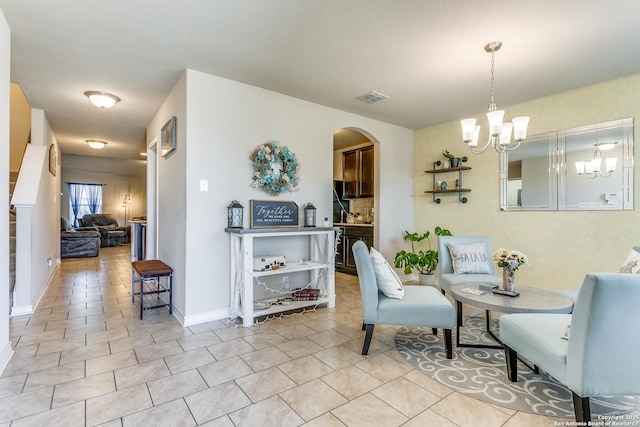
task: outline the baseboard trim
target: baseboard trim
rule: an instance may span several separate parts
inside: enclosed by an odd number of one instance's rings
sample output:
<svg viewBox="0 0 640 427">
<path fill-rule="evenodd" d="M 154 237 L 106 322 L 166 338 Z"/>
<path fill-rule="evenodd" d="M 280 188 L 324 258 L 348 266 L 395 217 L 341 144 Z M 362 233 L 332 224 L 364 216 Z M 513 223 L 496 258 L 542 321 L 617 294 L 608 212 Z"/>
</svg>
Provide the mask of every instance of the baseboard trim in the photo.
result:
<svg viewBox="0 0 640 427">
<path fill-rule="evenodd" d="M 26 315 L 30 315 L 34 313 L 34 310 L 33 305 L 26 305 L 28 306 L 13 307 L 11 308 L 11 312 L 9 317 L 13 317 Z"/>
<path fill-rule="evenodd" d="M 0 374 L 4 373 L 5 370 L 10 360 L 14 353 L 13 349 L 11 345 L 11 344 L 10 340 L 0 354 Z"/>
<path fill-rule="evenodd" d="M 230 311 L 227 307 L 226 309 L 222 309 L 199 314 L 183 317 L 181 324 L 186 327 L 208 322 L 217 320 L 226 319 L 230 317 Z"/>
<path fill-rule="evenodd" d="M 56 271 L 58 270 L 58 266 L 56 264 L 53 269 L 50 271 L 46 281 L 40 288 L 34 299 L 31 305 L 16 307 L 11 308 L 10 317 L 26 315 L 30 315 L 34 313 L 37 307 L 44 296 L 48 288 L 51 284 L 55 275 Z"/>
</svg>

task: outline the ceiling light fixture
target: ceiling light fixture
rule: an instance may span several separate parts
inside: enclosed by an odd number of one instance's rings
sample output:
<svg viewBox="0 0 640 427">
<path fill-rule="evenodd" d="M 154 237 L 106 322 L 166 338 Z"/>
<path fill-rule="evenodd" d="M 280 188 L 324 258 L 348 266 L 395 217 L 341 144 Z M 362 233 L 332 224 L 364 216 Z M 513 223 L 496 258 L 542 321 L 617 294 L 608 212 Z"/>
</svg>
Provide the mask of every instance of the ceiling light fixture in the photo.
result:
<svg viewBox="0 0 640 427">
<path fill-rule="evenodd" d="M 83 94 L 88 97 L 91 103 L 98 107 L 106 109 L 113 107 L 113 106 L 122 99 L 114 95 L 107 92 L 101 91 L 87 91 Z"/>
<path fill-rule="evenodd" d="M 495 52 L 501 48 L 503 42 L 495 41 L 484 46 L 485 51 L 491 54 L 491 96 L 487 116 L 489 123 L 489 137 L 485 146 L 479 149 L 477 149 L 480 126 L 476 124 L 477 119 L 469 118 L 461 121 L 463 140 L 466 145 L 473 153 L 478 154 L 483 153 L 488 147 L 491 144 L 495 150 L 499 153 L 516 149 L 526 138 L 526 134 L 529 118 L 525 116 L 513 118 L 512 122 L 503 123 L 505 111 L 498 109 L 494 99 L 494 64 Z M 511 139 L 512 131 L 514 138 L 513 142 Z"/>
<path fill-rule="evenodd" d="M 576 170 L 579 176 L 586 178 L 595 178 L 599 176 L 606 178 L 610 177 L 616 169 L 617 157 L 610 157 L 605 159 L 605 163 L 606 173 L 602 173 L 601 169 L 602 161 L 601 151 L 605 151 L 613 149 L 618 142 L 612 142 L 608 143 L 598 143 L 594 144 L 595 148 L 594 157 L 589 161 L 581 161 L 575 162 Z"/>
<path fill-rule="evenodd" d="M 103 149 L 107 144 L 107 142 L 99 140 L 85 140 L 86 142 L 91 148 L 96 149 Z"/>
<path fill-rule="evenodd" d="M 373 103 L 389 98 L 389 97 L 385 95 L 375 91 L 370 91 L 366 93 L 355 98 L 364 102 L 372 104 Z"/>
</svg>

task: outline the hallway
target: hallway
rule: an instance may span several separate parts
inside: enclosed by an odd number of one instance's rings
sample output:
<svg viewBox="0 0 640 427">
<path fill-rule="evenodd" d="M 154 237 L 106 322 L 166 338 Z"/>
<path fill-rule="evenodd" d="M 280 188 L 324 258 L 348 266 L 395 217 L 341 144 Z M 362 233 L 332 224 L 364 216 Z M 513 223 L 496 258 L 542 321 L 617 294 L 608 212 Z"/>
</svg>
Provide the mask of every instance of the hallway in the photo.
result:
<svg viewBox="0 0 640 427">
<path fill-rule="evenodd" d="M 491 406 L 448 389 L 405 363 L 394 346 L 396 327 L 377 327 L 369 356 L 360 356 L 362 342 L 360 297 L 356 277 L 337 273 L 337 307 L 269 321 L 249 328 L 235 327 L 226 321 L 216 321 L 184 328 L 164 308 L 147 312 L 143 321 L 139 320 L 137 306 L 131 304 L 129 246 L 101 248 L 99 258 L 65 259 L 34 315 L 12 318 L 10 336 L 16 353 L 0 380 L 0 426 L 195 426 L 281 426 L 285 425 L 332 426 L 425 426 L 551 426 L 553 419 Z"/>
</svg>

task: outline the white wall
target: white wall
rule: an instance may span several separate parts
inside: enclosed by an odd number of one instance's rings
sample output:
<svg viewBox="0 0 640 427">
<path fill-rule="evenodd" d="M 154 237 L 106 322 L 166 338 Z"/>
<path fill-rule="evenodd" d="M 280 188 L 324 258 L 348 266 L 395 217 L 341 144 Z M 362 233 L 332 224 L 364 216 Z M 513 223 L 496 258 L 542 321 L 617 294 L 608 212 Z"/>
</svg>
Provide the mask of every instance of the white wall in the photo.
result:
<svg viewBox="0 0 640 427">
<path fill-rule="evenodd" d="M 262 89 L 191 70 L 187 70 L 147 129 L 148 143 L 158 136 L 161 128 L 172 114 L 178 116 L 178 148 L 172 155 L 160 161 L 160 180 L 159 257 L 176 269 L 176 308 L 185 318 L 186 323 L 195 323 L 227 315 L 229 304 L 229 268 L 228 237 L 224 230 L 226 226 L 226 206 L 236 198 L 245 208 L 245 228 L 249 225 L 249 199 L 292 200 L 302 204 L 312 201 L 317 208 L 317 218 L 331 217 L 332 207 L 333 153 L 333 132 L 346 127 L 358 129 L 378 142 L 376 156 L 376 177 L 381 199 L 386 201 L 376 208 L 380 247 L 383 253 L 392 256 L 402 243 L 401 236 L 403 230 L 411 227 L 413 220 L 411 207 L 412 183 L 413 131 L 307 102 Z M 249 157 L 257 145 L 275 139 L 295 153 L 302 167 L 300 188 L 297 192 L 273 196 L 250 187 L 253 170 Z M 209 192 L 199 192 L 200 178 L 209 180 Z"/>
<path fill-rule="evenodd" d="M 58 146 L 43 110 L 32 109 L 31 117 L 32 131 L 32 142 L 27 148 L 12 199 L 17 211 L 16 220 L 16 279 L 14 304 L 12 315 L 30 314 L 38 303 L 55 272 L 60 258 L 60 226 L 59 211 L 60 173 L 59 156 L 56 156 L 55 167 L 56 173 L 55 177 L 50 171 L 49 162 L 49 149 L 52 145 L 58 153 Z"/>
<path fill-rule="evenodd" d="M 10 81 L 10 29 L 0 9 L 0 174 L 3 178 L 0 182 L 0 200 L 9 200 L 9 185 L 8 181 L 9 167 L 9 143 Z M 0 372 L 4 371 L 13 351 L 9 342 L 9 310 L 8 303 L 0 304 Z M 1 209 L 0 214 L 0 277 L 9 278 L 9 220 L 8 209 Z M 9 292 L 8 280 L 0 280 L 0 294 L 8 298 Z M 3 297 L 1 301 L 7 301 Z"/>
</svg>

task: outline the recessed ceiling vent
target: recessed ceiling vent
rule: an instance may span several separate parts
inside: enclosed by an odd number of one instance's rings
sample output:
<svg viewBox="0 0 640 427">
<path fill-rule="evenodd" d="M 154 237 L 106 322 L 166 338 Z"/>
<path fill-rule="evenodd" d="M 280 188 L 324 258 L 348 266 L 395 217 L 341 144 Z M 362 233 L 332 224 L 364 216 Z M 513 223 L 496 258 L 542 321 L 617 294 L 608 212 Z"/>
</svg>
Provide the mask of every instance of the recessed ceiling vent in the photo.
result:
<svg viewBox="0 0 640 427">
<path fill-rule="evenodd" d="M 370 91 L 356 98 L 360 100 L 370 104 L 389 98 L 389 97 L 383 94 L 374 91 Z"/>
</svg>

